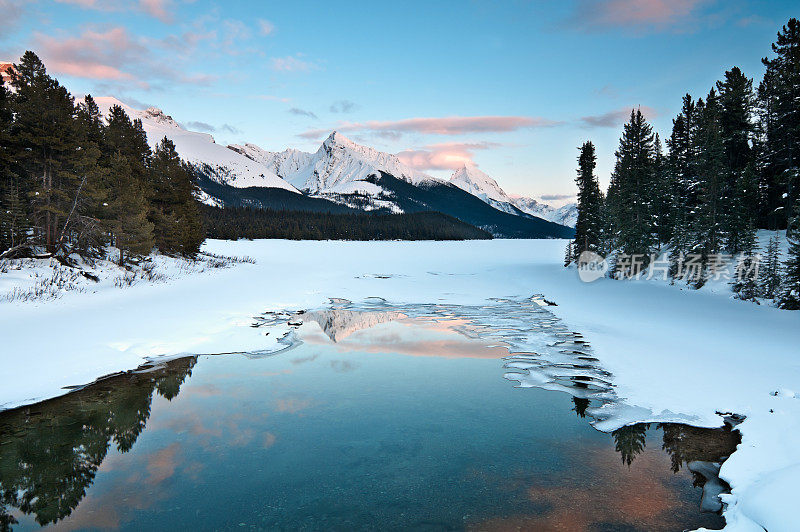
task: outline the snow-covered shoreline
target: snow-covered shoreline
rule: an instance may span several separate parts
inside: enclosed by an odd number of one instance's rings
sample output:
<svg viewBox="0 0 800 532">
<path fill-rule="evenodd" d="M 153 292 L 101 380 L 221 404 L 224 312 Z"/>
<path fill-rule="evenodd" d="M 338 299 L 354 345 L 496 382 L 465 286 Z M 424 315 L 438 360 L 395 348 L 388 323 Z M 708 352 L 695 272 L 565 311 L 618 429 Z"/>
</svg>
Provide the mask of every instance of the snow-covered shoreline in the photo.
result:
<svg viewBox="0 0 800 532">
<path fill-rule="evenodd" d="M 65 393 L 64 387 L 85 384 L 100 376 L 137 367 L 150 357 L 197 353 L 265 350 L 278 340 L 251 326 L 252 317 L 268 310 L 321 307 L 336 296 L 356 301 L 377 295 L 392 302 L 474 304 L 496 297 L 526 297 L 538 292 L 559 305 L 549 309 L 588 339 L 604 367 L 612 373 L 617 393 L 630 407 L 628 421 L 690 420 L 694 425 L 721 426 L 723 413 L 737 413 L 748 417 L 739 427 L 743 444 L 722 467 L 721 476 L 734 488 L 726 498 L 728 530 L 790 530 L 794 520 L 791 489 L 800 478 L 800 359 L 796 350 L 800 332 L 800 314 L 732 299 L 724 292 L 681 290 L 663 283 L 602 280 L 581 284 L 575 271 L 562 268 L 564 240 L 497 240 L 462 242 L 374 242 L 208 241 L 203 249 L 216 254 L 253 257 L 257 262 L 173 279 L 161 284 L 140 283 L 125 289 L 109 289 L 93 293 L 67 292 L 54 301 L 0 302 L 1 365 L 5 379 L 0 395 L 0 408 L 8 408 Z"/>
</svg>

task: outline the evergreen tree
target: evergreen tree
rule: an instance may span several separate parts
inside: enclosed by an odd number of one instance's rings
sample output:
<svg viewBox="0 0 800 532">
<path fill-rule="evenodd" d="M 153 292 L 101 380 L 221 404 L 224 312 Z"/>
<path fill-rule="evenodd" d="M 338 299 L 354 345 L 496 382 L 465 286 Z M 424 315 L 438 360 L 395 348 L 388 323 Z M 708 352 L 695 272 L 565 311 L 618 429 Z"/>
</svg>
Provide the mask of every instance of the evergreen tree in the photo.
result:
<svg viewBox="0 0 800 532">
<path fill-rule="evenodd" d="M 27 235 L 28 230 L 27 213 L 26 205 L 23 199 L 19 184 L 19 179 L 15 165 L 15 154 L 12 148 L 11 128 L 13 118 L 10 95 L 3 82 L 2 76 L 0 76 L 0 253 L 20 245 Z"/>
<path fill-rule="evenodd" d="M 797 201 L 800 190 L 800 108 L 798 101 L 800 97 L 800 21 L 792 17 L 778 34 L 776 42 L 771 45 L 776 57 L 762 59 L 766 71 L 758 92 L 760 102 L 764 149 L 763 157 L 765 198 L 767 203 L 762 210 L 768 224 L 777 228 L 785 227 Z"/>
<path fill-rule="evenodd" d="M 668 244 L 672 237 L 672 230 L 671 215 L 673 211 L 673 187 L 668 174 L 668 167 L 666 158 L 663 153 L 660 137 L 656 132 L 654 141 L 655 151 L 653 162 L 653 183 L 651 192 L 653 220 L 655 225 L 656 239 L 659 244 Z"/>
<path fill-rule="evenodd" d="M 112 158 L 110 170 L 110 175 L 113 180 L 113 186 L 110 191 L 108 211 L 112 214 L 108 224 L 119 252 L 118 261 L 119 265 L 123 265 L 132 256 L 149 254 L 153 247 L 153 224 L 148 221 L 149 205 L 142 190 L 142 186 L 134 176 L 130 168 L 129 160 L 118 152 Z"/>
<path fill-rule="evenodd" d="M 642 265 L 646 267 L 646 261 L 656 243 L 656 223 L 653 215 L 652 192 L 654 173 L 655 150 L 653 128 L 649 125 L 639 109 L 631 112 L 630 120 L 625 126 L 616 155 L 616 163 L 611 179 L 607 199 L 613 230 L 614 246 L 617 251 L 628 256 L 641 255 L 643 260 Z M 636 266 L 617 271 L 618 275 L 626 276 L 636 274 Z"/>
<path fill-rule="evenodd" d="M 751 79 L 747 78 L 737 66 L 725 73 L 725 80 L 717 82 L 720 126 L 724 151 L 725 172 L 721 187 L 722 231 L 726 235 L 725 248 L 734 255 L 743 251 L 744 242 L 752 237 L 742 232 L 752 232 L 754 228 L 754 207 L 758 199 L 755 187 L 753 169 L 754 160 L 751 143 L 754 133 L 753 118 L 754 110 L 754 97 Z M 744 175 L 749 169 L 750 175 Z"/>
<path fill-rule="evenodd" d="M 724 202 L 723 195 L 725 171 L 725 156 L 720 115 L 720 107 L 716 91 L 712 88 L 706 101 L 699 100 L 696 107 L 699 117 L 695 140 L 697 152 L 697 187 L 699 191 L 698 204 L 690 232 L 689 253 L 700 257 L 701 269 L 693 278 L 688 280 L 696 288 L 700 288 L 711 273 L 708 269 L 714 256 L 721 252 L 726 236 L 724 226 Z"/>
<path fill-rule="evenodd" d="M 770 299 L 775 299 L 779 292 L 781 284 L 781 258 L 779 246 L 780 239 L 777 234 L 770 238 L 763 264 L 760 287 L 763 297 Z"/>
<path fill-rule="evenodd" d="M 40 241 L 50 253 L 61 251 L 71 239 L 73 216 L 80 200 L 87 174 L 96 164 L 96 151 L 83 149 L 75 121 L 76 110 L 72 97 L 58 81 L 48 75 L 42 62 L 33 52 L 27 51 L 11 71 L 11 84 L 15 91 L 12 98 L 15 116 L 11 132 L 17 148 L 15 152 L 21 163 L 23 171 L 23 187 L 30 190 L 33 219 Z"/>
<path fill-rule="evenodd" d="M 688 252 L 690 243 L 690 228 L 693 223 L 698 201 L 696 181 L 697 169 L 696 131 L 698 120 L 695 101 L 687 93 L 683 98 L 681 113 L 673 120 L 673 128 L 667 143 L 669 153 L 667 159 L 671 206 L 668 220 L 670 239 L 670 272 L 672 279 L 683 273 L 678 271 L 682 260 Z"/>
<path fill-rule="evenodd" d="M 790 241 L 787 260 L 785 264 L 785 276 L 783 280 L 783 290 L 780 297 L 779 307 L 790 310 L 800 310 L 800 237 L 796 232 L 790 239 Z"/>
<path fill-rule="evenodd" d="M 178 155 L 172 142 L 166 137 L 155 147 L 150 168 L 150 182 L 152 189 L 150 218 L 154 226 L 156 246 L 163 252 L 191 255 L 198 251 L 204 237 L 203 228 L 194 194 L 194 185 L 191 178 L 191 171 Z"/>
<path fill-rule="evenodd" d="M 574 243 L 571 248 L 571 260 L 577 260 L 581 253 L 585 251 L 591 251 L 597 253 L 601 251 L 602 228 L 603 222 L 602 218 L 603 200 L 598 181 L 594 173 L 596 165 L 596 159 L 595 146 L 588 140 L 581 146 L 578 161 L 578 168 L 576 183 L 578 188 L 577 201 L 578 216 L 575 231 Z"/>
</svg>

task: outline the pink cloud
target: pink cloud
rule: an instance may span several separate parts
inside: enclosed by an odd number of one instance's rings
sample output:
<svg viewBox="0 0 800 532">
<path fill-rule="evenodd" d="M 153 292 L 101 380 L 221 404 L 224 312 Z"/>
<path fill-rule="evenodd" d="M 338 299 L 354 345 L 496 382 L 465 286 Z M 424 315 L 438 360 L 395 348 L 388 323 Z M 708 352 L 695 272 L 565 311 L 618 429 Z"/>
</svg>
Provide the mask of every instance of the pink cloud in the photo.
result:
<svg viewBox="0 0 800 532">
<path fill-rule="evenodd" d="M 162 53 L 156 54 L 152 48 L 154 43 L 143 38 L 131 36 L 124 27 L 115 27 L 105 30 L 87 29 L 77 36 L 47 35 L 40 33 L 34 34 L 34 49 L 39 52 L 49 70 L 57 74 L 63 74 L 76 77 L 118 83 L 123 82 L 127 85 L 133 84 L 141 88 L 149 88 L 153 82 L 206 84 L 214 80 L 213 76 L 202 74 L 185 74 L 161 57 Z M 156 46 L 169 47 L 169 43 L 159 41 Z"/>
<path fill-rule="evenodd" d="M 465 165 L 473 165 L 473 151 L 478 150 L 484 150 L 499 146 L 501 144 L 484 142 L 476 143 L 459 143 L 452 142 L 429 145 L 417 150 L 406 150 L 396 155 L 404 164 L 420 170 L 455 170 Z"/>
<path fill-rule="evenodd" d="M 140 0 L 140 6 L 143 11 L 153 17 L 165 23 L 169 24 L 174 21 L 171 11 L 169 10 L 170 4 L 169 0 Z"/>
<path fill-rule="evenodd" d="M 465 117 L 453 116 L 451 117 L 413 118 L 396 121 L 370 121 L 358 123 L 345 122 L 338 125 L 335 129 L 342 132 L 366 131 L 385 138 L 398 138 L 404 133 L 413 133 L 443 135 L 456 135 L 474 133 L 507 132 L 521 129 L 554 126 L 560 123 L 539 117 L 511 116 L 481 116 Z M 298 136 L 316 140 L 330 130 L 324 129 L 306 131 Z"/>
<path fill-rule="evenodd" d="M 571 19 L 571 24 L 577 24 L 583 31 L 594 31 L 620 27 L 641 29 L 645 27 L 661 29 L 674 25 L 692 16 L 701 5 L 709 3 L 714 0 L 579 0 Z"/>
<path fill-rule="evenodd" d="M 272 34 L 274 32 L 275 28 L 274 24 L 268 20 L 264 19 L 259 19 L 257 22 L 260 34 L 263 36 L 267 36 Z"/>
<path fill-rule="evenodd" d="M 312 63 L 301 59 L 299 54 L 299 55 L 274 58 L 270 59 L 270 68 L 273 70 L 283 72 L 308 72 L 318 67 Z"/>
<path fill-rule="evenodd" d="M 140 11 L 165 23 L 170 24 L 174 22 L 174 17 L 171 11 L 172 4 L 172 0 L 139 0 L 136 2 L 125 2 L 121 0 L 55 0 L 55 2 L 73 5 L 86 9 L 93 9 L 103 11 Z"/>
<path fill-rule="evenodd" d="M 131 73 L 122 71 L 122 65 L 129 63 L 132 58 L 144 56 L 146 48 L 131 38 L 124 28 L 118 27 L 102 32 L 88 30 L 77 37 L 71 37 L 61 40 L 55 37 L 39 33 L 35 35 L 36 49 L 39 50 L 48 68 L 57 73 L 92 79 L 112 80 L 116 81 L 130 79 L 134 77 Z"/>
</svg>

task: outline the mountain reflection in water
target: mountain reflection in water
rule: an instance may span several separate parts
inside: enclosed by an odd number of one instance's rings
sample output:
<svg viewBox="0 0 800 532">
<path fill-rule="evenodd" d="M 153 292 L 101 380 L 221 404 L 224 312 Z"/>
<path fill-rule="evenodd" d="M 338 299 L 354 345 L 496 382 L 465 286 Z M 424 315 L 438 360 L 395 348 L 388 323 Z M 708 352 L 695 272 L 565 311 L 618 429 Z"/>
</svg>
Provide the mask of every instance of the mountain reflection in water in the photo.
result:
<svg viewBox="0 0 800 532">
<path fill-rule="evenodd" d="M 684 471 L 689 463 L 717 464 L 734 450 L 740 439 L 731 429 L 704 429 L 676 424 L 636 424 L 596 438 L 583 421 L 576 425 L 566 418 L 583 417 L 590 400 L 543 392 L 541 398 L 563 405 L 562 412 L 548 413 L 556 423 L 578 431 L 542 446 L 542 432 L 550 438 L 548 426 L 524 425 L 531 391 L 508 387 L 496 356 L 456 358 L 445 356 L 410 358 L 392 342 L 409 343 L 442 340 L 444 325 L 426 329 L 404 323 L 384 324 L 369 333 L 352 331 L 331 340 L 353 337 L 348 359 L 344 344 L 322 346 L 318 338 L 302 347 L 308 351 L 261 360 L 246 360 L 241 357 L 203 357 L 200 367 L 217 368 L 202 377 L 192 377 L 198 357 L 182 358 L 104 380 L 49 401 L 0 413 L 0 530 L 34 523 L 117 528 L 125 518 L 63 521 L 80 507 L 99 475 L 98 470 L 112 451 L 117 462 L 136 452 L 133 445 L 145 433 L 155 397 L 172 402 L 159 408 L 162 452 L 191 444 L 217 449 L 240 444 L 252 478 L 281 476 L 276 472 L 290 469 L 302 479 L 327 478 L 313 462 L 298 472 L 291 444 L 282 450 L 280 438 L 316 439 L 314 450 L 331 468 L 331 492 L 309 493 L 310 499 L 301 505 L 291 493 L 271 510 L 248 516 L 232 511 L 232 526 L 253 517 L 257 527 L 362 528 L 384 524 L 388 527 L 465 528 L 491 529 L 512 526 L 576 526 L 575 531 L 605 523 L 607 529 L 667 529 L 680 523 L 652 509 L 659 502 L 669 515 L 680 502 L 671 481 L 652 478 Z M 183 486 L 196 480 L 233 485 L 245 472 L 214 461 L 213 453 L 177 474 L 174 465 L 149 472 L 158 482 L 172 475 Z M 454 490 L 438 494 L 444 503 L 419 500 L 425 493 L 402 488 L 412 475 L 428 473 L 431 459 L 440 464 L 463 459 L 434 480 Z M 223 426 L 243 425 L 240 433 L 262 434 L 236 442 L 236 430 L 188 430 L 188 414 L 172 423 L 181 426 L 180 431 L 165 431 L 164 413 L 190 412 L 224 420 Z M 404 521 L 423 508 L 436 508 L 463 503 L 454 516 Z M 171 505 L 187 528 L 200 501 L 188 498 Z M 393 353 L 377 358 L 367 348 L 369 338 L 394 338 L 379 349 Z M 394 417 L 358 418 L 382 400 Z M 613 486 L 641 484 L 652 494 L 621 494 Z M 365 487 L 377 480 L 394 500 L 390 502 Z M 660 432 L 665 461 L 647 450 Z M 143 488 L 129 480 L 113 488 L 118 492 L 134 492 Z M 275 423 L 280 415 L 288 421 L 277 437 L 265 423 Z M 327 506 L 310 516 L 298 513 L 303 505 L 314 509 L 321 499 Z M 437 409 L 444 410 L 447 429 L 436 428 Z M 389 427 L 399 419 L 403 424 L 391 430 L 377 427 L 375 419 Z M 250 498 L 277 497 L 274 491 L 250 494 Z M 270 403 L 265 399 L 267 389 L 282 393 Z M 702 474 L 693 473 L 696 487 L 708 482 Z M 296 396 L 314 387 L 319 381 L 318 395 Z M 709 527 L 720 522 L 706 519 L 691 522 Z M 435 452 L 456 446 L 462 450 L 436 456 Z M 179 398 L 184 384 L 194 391 L 184 399 Z M 363 501 L 345 496 L 364 490 Z M 618 458 L 615 464 L 607 459 L 612 446 Z M 433 439 L 439 441 L 433 451 L 425 450 Z M 451 338 L 448 350 L 458 349 L 458 342 Z M 427 374 L 436 380 L 419 387 Z M 528 465 L 517 463 L 525 452 Z M 232 403 L 244 410 L 230 413 Z M 550 411 L 549 403 L 541 403 L 543 412 Z M 352 394 L 365 400 L 354 404 Z M 314 490 L 311 484 L 296 489 Z M 399 502 L 408 497 L 408 508 Z"/>
</svg>

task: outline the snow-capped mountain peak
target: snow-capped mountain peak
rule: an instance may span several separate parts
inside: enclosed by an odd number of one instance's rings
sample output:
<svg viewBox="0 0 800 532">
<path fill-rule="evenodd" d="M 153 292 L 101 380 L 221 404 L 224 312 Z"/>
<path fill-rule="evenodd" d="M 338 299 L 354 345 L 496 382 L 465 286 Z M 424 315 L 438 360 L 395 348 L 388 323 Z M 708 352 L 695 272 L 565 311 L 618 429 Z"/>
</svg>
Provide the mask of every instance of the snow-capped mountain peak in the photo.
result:
<svg viewBox="0 0 800 532">
<path fill-rule="evenodd" d="M 159 108 L 151 107 L 144 110 L 138 110 L 112 97 L 96 97 L 95 100 L 103 116 L 107 116 L 111 106 L 118 105 L 124 110 L 131 120 L 140 119 L 147 136 L 149 144 L 153 147 L 165 137 L 169 138 L 174 144 L 177 152 L 186 161 L 201 167 L 213 180 L 236 187 L 258 186 L 272 188 L 281 188 L 294 192 L 298 192 L 294 187 L 279 177 L 268 166 L 216 143 L 211 135 L 187 130 L 180 126 L 174 119 Z"/>
<path fill-rule="evenodd" d="M 348 194 L 357 192 L 375 195 L 381 192 L 381 188 L 364 180 L 381 171 L 414 184 L 418 184 L 427 181 L 438 181 L 436 178 L 405 165 L 394 155 L 355 143 L 337 130 L 330 134 L 310 160 L 308 165 L 285 178 L 292 184 L 313 194 Z"/>
<path fill-rule="evenodd" d="M 495 201 L 511 203 L 510 198 L 497 183 L 494 179 L 474 165 L 468 165 L 466 164 L 454 172 L 450 178 L 450 182 L 465 191 L 486 201 L 490 199 Z"/>
<path fill-rule="evenodd" d="M 154 107 L 149 107 L 143 111 L 144 115 L 148 117 L 157 123 L 170 126 L 176 128 L 180 129 L 182 127 L 170 116 L 165 114 L 160 108 Z"/>
<path fill-rule="evenodd" d="M 309 164 L 313 154 L 290 148 L 280 152 L 273 152 L 265 150 L 254 144 L 250 143 L 246 143 L 243 145 L 229 145 L 228 148 L 254 161 L 265 165 L 278 176 L 284 179 L 288 176 L 293 174 Z"/>
<path fill-rule="evenodd" d="M 512 196 L 507 194 L 494 179 L 474 165 L 466 164 L 453 173 L 450 179 L 452 184 L 473 195 L 499 210 L 518 215 L 524 213 L 567 226 L 574 227 L 577 216 L 575 204 L 569 204 L 557 209 L 531 198 L 520 196 Z"/>
</svg>

